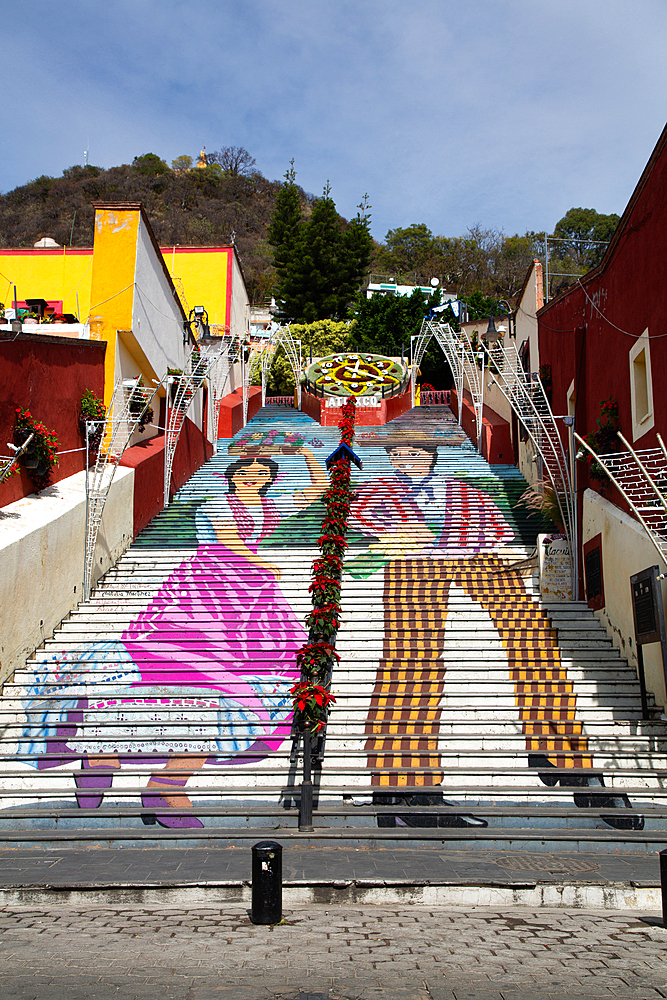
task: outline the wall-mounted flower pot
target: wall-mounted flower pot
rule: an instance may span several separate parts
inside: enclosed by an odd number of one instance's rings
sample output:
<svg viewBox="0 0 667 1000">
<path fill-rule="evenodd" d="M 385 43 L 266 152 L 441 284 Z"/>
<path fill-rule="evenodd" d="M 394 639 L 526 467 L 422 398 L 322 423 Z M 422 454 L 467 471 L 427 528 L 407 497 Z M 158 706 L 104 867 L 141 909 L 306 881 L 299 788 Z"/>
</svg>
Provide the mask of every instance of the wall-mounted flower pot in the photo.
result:
<svg viewBox="0 0 667 1000">
<path fill-rule="evenodd" d="M 28 451 L 20 457 L 20 462 L 24 468 L 31 470 L 35 470 L 39 465 L 39 459 L 36 454 L 32 454 Z"/>
<path fill-rule="evenodd" d="M 42 464 L 37 464 L 36 468 L 31 471 L 31 476 L 35 479 L 41 479 L 45 477 L 49 471 L 49 466 Z"/>
</svg>

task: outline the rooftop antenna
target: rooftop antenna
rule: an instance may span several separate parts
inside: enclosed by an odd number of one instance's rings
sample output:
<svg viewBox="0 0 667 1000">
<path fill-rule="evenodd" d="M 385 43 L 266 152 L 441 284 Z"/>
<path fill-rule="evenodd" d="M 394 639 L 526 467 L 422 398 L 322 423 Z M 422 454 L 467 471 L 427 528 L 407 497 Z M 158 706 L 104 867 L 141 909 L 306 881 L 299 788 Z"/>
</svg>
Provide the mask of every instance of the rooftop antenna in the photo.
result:
<svg viewBox="0 0 667 1000">
<path fill-rule="evenodd" d="M 85 151 L 84 149 L 84 166 L 88 166 L 89 150 L 90 143 L 88 138 L 87 143 L 87 147 Z"/>
</svg>

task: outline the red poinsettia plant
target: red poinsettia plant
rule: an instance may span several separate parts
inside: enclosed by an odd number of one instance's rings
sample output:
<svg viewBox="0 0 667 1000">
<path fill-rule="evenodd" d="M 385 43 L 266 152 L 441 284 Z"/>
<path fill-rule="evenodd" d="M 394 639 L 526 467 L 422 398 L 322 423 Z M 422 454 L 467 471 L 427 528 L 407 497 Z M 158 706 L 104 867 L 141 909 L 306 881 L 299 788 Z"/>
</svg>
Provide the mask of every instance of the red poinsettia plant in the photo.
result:
<svg viewBox="0 0 667 1000">
<path fill-rule="evenodd" d="M 335 650 L 335 637 L 340 625 L 340 582 L 350 507 L 354 494 L 350 486 L 350 462 L 343 458 L 330 469 L 330 485 L 323 498 L 326 513 L 322 522 L 320 536 L 317 541 L 321 554 L 313 563 L 310 589 L 312 609 L 306 620 L 310 638 L 297 655 L 297 664 L 301 671 L 301 682 L 291 689 L 293 700 L 295 722 L 301 730 L 307 728 L 316 733 L 326 725 L 329 707 L 335 700 L 329 690 L 333 665 L 340 659 Z M 341 441 L 351 447 L 354 437 L 356 398 L 351 396 L 343 407 L 339 426 Z"/>
<path fill-rule="evenodd" d="M 52 469 L 58 462 L 57 458 L 58 442 L 55 430 L 50 430 L 41 422 L 35 419 L 29 410 L 17 406 L 14 434 L 14 443 L 18 446 L 22 446 L 32 433 L 32 439 L 28 447 L 19 460 L 22 466 L 27 470 L 35 485 L 41 489 L 48 485 Z"/>
<path fill-rule="evenodd" d="M 300 729 L 310 729 L 312 733 L 317 732 L 325 726 L 328 709 L 330 705 L 335 703 L 336 699 L 326 687 L 309 681 L 302 681 L 291 688 L 294 706 L 294 714 Z"/>
</svg>

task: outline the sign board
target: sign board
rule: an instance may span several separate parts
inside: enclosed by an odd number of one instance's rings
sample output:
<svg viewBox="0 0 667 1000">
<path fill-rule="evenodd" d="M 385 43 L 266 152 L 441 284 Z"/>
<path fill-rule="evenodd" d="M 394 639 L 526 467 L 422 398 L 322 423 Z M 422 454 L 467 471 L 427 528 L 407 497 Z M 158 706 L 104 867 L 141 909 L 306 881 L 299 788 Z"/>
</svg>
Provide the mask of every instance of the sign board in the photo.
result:
<svg viewBox="0 0 667 1000">
<path fill-rule="evenodd" d="M 380 406 L 382 400 L 381 396 L 375 395 L 368 395 L 356 397 L 356 407 L 370 407 L 374 408 Z M 329 395 L 325 397 L 325 408 L 341 408 L 345 405 L 346 401 L 345 397 Z"/>
<path fill-rule="evenodd" d="M 665 634 L 664 616 L 661 591 L 658 579 L 659 567 L 655 565 L 630 577 L 636 643 L 640 645 L 656 642 L 662 642 Z"/>
<path fill-rule="evenodd" d="M 570 548 L 567 538 L 563 535 L 553 539 L 541 534 L 538 539 L 540 578 L 540 587 L 542 598 L 549 601 L 572 601 L 572 568 Z"/>
</svg>

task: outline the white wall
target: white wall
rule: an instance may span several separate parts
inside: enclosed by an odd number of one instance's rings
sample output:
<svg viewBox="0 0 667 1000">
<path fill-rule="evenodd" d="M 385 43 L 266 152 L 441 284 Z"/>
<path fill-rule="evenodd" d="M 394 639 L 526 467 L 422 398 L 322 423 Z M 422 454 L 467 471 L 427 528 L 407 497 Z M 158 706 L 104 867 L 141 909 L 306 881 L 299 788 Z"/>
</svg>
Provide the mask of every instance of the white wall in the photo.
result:
<svg viewBox="0 0 667 1000">
<path fill-rule="evenodd" d="M 82 598 L 85 533 L 85 472 L 80 472 L 37 494 L 33 494 L 3 508 L 0 520 L 0 683 L 6 681 L 44 641 Z M 118 468 L 107 501 L 98 537 L 93 573 L 93 583 L 110 569 L 132 541 L 133 519 L 134 469 Z"/>
<path fill-rule="evenodd" d="M 183 343 L 183 314 L 164 268 L 162 255 L 156 250 L 143 219 L 140 217 L 138 229 L 132 326 L 132 333 L 142 358 L 133 358 L 135 367 L 144 368 L 147 362 L 157 380 L 164 378 L 168 367 L 184 369 L 192 345 Z M 202 418 L 203 390 L 199 390 L 189 408 L 187 417 L 201 429 L 203 423 Z M 156 428 L 147 427 L 143 435 L 135 433 L 131 441 L 132 446 L 160 433 Z M 208 437 L 212 442 L 217 438 L 212 429 L 213 414 L 210 408 L 208 422 Z M 159 414 L 159 398 L 153 404 L 155 424 Z M 131 377 L 140 371 L 123 372 L 124 377 Z M 143 370 L 144 380 L 147 381 L 147 372 Z"/>
<path fill-rule="evenodd" d="M 667 571 L 667 564 L 662 560 L 640 524 L 593 490 L 587 489 L 584 494 L 583 516 L 581 530 L 581 546 L 598 534 L 602 534 L 602 555 L 605 607 L 596 613 L 622 655 L 635 666 L 637 661 L 629 577 L 653 565 L 659 565 L 662 573 Z M 654 693 L 657 704 L 667 705 L 667 696 L 659 644 L 649 644 L 643 648 L 647 689 Z M 665 596 L 665 587 L 663 583 L 663 603 Z"/>
<path fill-rule="evenodd" d="M 137 342 L 158 379 L 166 373 L 167 367 L 184 368 L 186 353 L 183 343 L 183 316 L 165 271 L 161 255 L 157 253 L 142 218 L 138 225 L 134 300 L 133 304 L 132 331 Z"/>
</svg>

